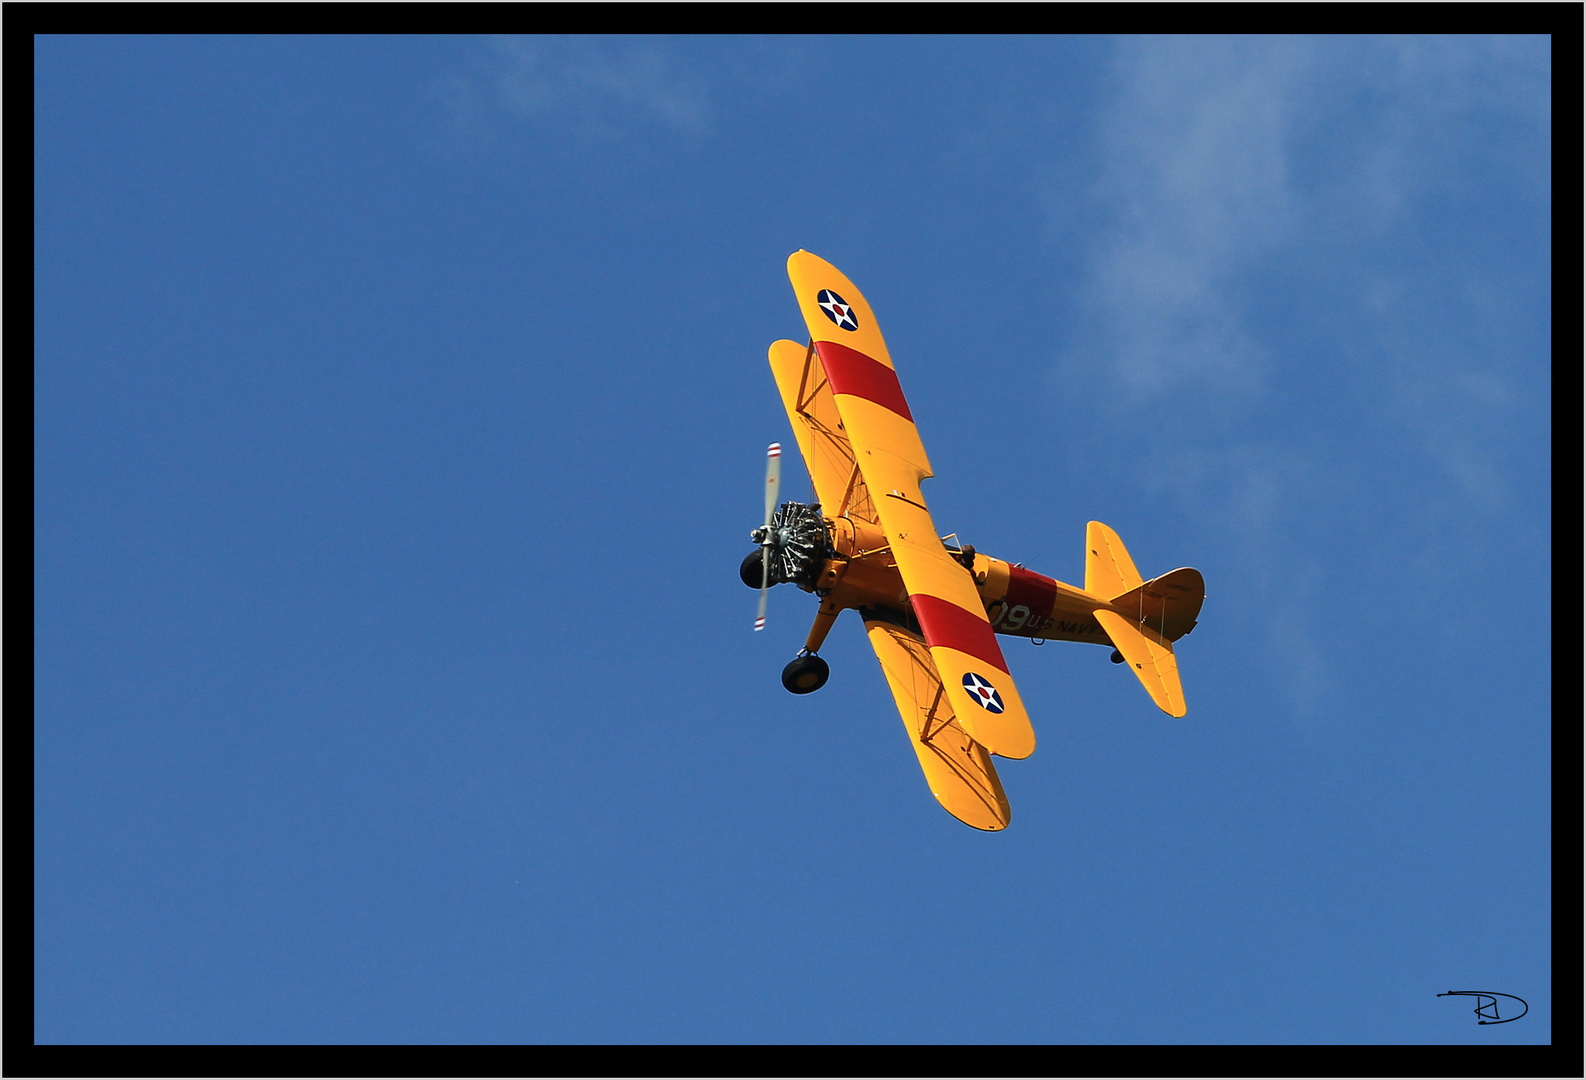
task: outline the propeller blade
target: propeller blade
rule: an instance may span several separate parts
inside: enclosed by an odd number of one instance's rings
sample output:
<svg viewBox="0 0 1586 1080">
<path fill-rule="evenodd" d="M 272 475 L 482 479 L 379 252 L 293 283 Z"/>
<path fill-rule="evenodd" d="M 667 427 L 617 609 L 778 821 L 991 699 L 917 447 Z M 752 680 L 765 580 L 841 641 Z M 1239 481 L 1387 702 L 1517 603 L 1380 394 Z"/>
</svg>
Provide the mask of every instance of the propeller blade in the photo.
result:
<svg viewBox="0 0 1586 1080">
<path fill-rule="evenodd" d="M 764 530 L 762 541 L 762 583 L 754 629 L 758 632 L 764 629 L 772 546 L 771 527 L 779 493 L 781 466 L 780 460 L 781 448 L 779 443 L 773 443 L 768 447 L 767 460 Z"/>
<path fill-rule="evenodd" d="M 766 491 L 765 518 L 764 523 L 767 528 L 771 525 L 779 493 L 781 466 L 780 460 L 781 448 L 779 443 L 773 443 L 768 447 L 767 458 Z"/>
<path fill-rule="evenodd" d="M 762 548 L 763 554 L 763 581 L 759 596 L 759 603 L 754 628 L 756 632 L 763 630 L 765 625 L 765 616 L 769 583 L 769 574 L 771 551 L 770 546 Z"/>
</svg>

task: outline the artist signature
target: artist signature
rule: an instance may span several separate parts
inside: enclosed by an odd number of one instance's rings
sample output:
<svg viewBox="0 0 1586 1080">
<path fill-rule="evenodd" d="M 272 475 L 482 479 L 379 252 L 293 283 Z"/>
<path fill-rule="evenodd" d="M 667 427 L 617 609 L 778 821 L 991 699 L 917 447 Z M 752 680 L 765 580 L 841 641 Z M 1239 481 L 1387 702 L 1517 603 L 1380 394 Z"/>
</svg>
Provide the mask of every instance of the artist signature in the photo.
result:
<svg viewBox="0 0 1586 1080">
<path fill-rule="evenodd" d="M 1471 996 L 1478 1000 L 1474 1011 L 1478 1018 L 1478 1024 L 1484 1025 L 1511 1022 L 1524 1016 L 1528 1011 L 1528 1004 L 1518 996 L 1486 991 L 1451 991 L 1435 996 Z M 1500 1017 L 1498 1006 L 1499 997 L 1520 1003 L 1521 1009 L 1517 1014 L 1506 1017 Z M 1505 1006 L 1506 1011 L 1513 1012 L 1513 1006 Z"/>
</svg>

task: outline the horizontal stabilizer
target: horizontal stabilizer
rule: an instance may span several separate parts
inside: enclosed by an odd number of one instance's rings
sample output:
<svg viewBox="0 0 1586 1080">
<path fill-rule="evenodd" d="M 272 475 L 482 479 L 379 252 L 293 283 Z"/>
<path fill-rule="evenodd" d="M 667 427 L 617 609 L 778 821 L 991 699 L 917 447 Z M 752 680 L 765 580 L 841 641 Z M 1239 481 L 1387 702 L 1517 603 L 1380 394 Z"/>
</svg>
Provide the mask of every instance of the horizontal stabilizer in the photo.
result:
<svg viewBox="0 0 1586 1080">
<path fill-rule="evenodd" d="M 1194 629 L 1205 595 L 1204 579 L 1198 570 L 1186 567 L 1170 571 L 1111 599 L 1111 606 L 1138 624 L 1148 626 L 1169 642 L 1177 640 Z"/>
<path fill-rule="evenodd" d="M 1158 707 L 1173 717 L 1184 717 L 1187 711 L 1172 645 L 1149 626 L 1139 625 L 1113 611 L 1103 608 L 1095 611 L 1094 615 L 1117 649 Z"/>
</svg>

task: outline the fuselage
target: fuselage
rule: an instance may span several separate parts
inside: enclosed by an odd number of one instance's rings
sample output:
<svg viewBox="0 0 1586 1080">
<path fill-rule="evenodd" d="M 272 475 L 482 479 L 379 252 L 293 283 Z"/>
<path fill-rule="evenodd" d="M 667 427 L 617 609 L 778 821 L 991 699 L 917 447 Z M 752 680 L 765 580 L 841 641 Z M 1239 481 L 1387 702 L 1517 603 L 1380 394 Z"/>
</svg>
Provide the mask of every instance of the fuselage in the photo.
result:
<svg viewBox="0 0 1586 1080">
<path fill-rule="evenodd" d="M 1107 599 L 1015 564 L 977 552 L 970 558 L 958 557 L 974 581 L 992 628 L 998 634 L 1036 639 L 1084 642 L 1111 646 L 1111 640 L 1093 615 L 1101 607 L 1131 616 L 1136 613 L 1115 606 Z M 847 608 L 888 610 L 910 618 L 909 596 L 883 533 L 873 525 L 845 517 L 826 520 L 833 550 L 811 591 L 823 597 L 822 612 L 830 616 Z M 1173 641 L 1189 628 L 1169 625 L 1164 636 Z"/>
</svg>

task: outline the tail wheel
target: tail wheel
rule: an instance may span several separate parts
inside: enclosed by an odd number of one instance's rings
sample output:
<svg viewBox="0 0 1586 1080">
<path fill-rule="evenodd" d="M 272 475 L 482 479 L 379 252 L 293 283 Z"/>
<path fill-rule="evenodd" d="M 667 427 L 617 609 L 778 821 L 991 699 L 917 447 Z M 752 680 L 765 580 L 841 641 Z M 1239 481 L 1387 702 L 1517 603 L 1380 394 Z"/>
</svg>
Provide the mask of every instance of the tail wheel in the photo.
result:
<svg viewBox="0 0 1586 1080">
<path fill-rule="evenodd" d="M 795 694 L 808 694 L 820 689 L 826 682 L 829 676 L 829 667 L 826 662 L 816 655 L 807 655 L 796 658 L 785 667 L 782 674 L 782 683 L 787 690 Z"/>
</svg>

